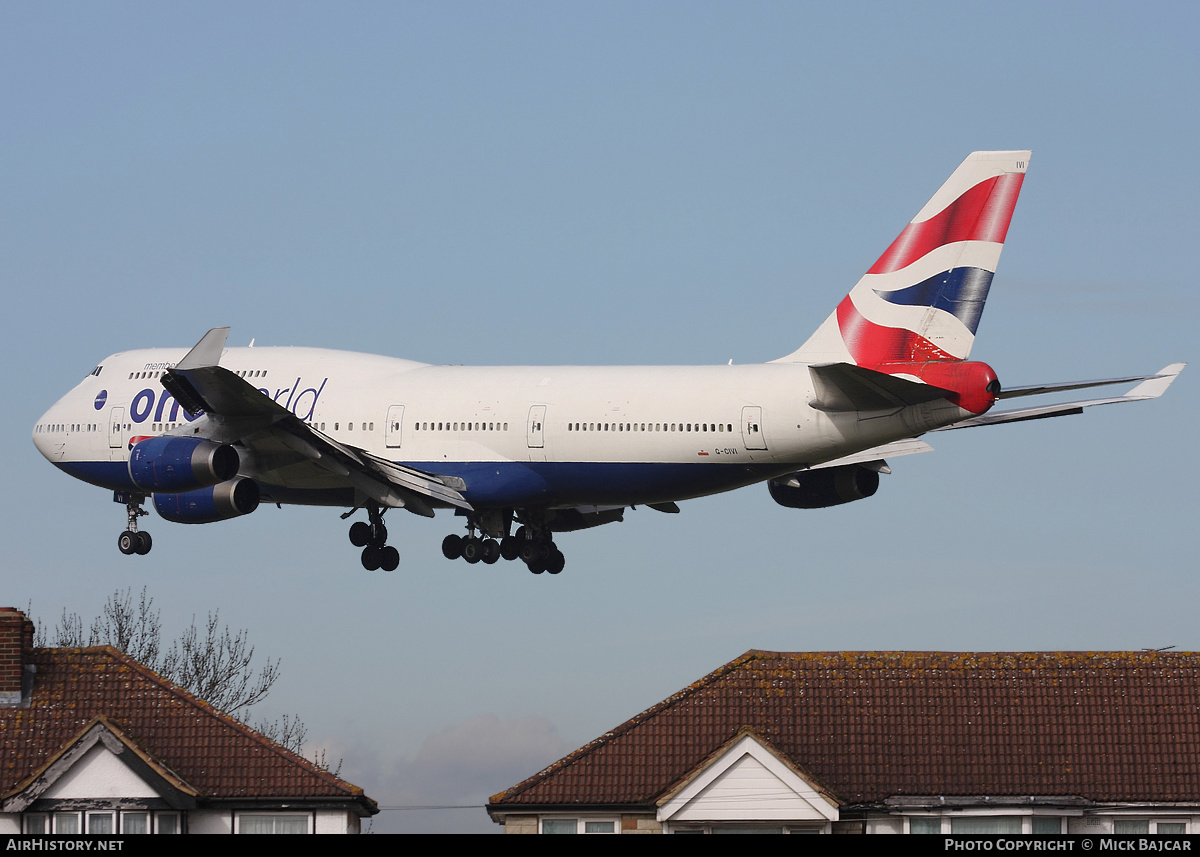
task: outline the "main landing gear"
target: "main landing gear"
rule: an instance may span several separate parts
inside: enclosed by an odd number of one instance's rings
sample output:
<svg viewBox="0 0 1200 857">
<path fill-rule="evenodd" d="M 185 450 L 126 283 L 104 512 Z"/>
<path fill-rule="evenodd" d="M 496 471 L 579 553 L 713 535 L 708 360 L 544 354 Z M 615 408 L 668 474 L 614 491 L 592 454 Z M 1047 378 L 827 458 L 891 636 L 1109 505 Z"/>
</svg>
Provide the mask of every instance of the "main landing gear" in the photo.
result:
<svg viewBox="0 0 1200 857">
<path fill-rule="evenodd" d="M 125 497 L 127 516 L 127 530 L 118 537 L 118 547 L 122 554 L 129 555 L 135 554 L 145 555 L 150 552 L 152 545 L 152 539 L 148 532 L 138 530 L 137 521 L 138 517 L 149 514 L 146 510 L 142 508 L 142 504 L 145 500 L 145 495 L 132 494 Z"/>
<path fill-rule="evenodd" d="M 442 542 L 443 556 L 452 560 L 461 558 L 472 564 L 482 561 L 492 565 L 501 558 L 509 561 L 521 559 L 534 574 L 546 573 L 559 574 L 565 566 L 565 557 L 552 540 L 549 533 L 524 526 L 519 527 L 515 535 L 505 535 L 500 539 L 489 537 L 481 538 L 475 535 L 476 523 L 468 523 L 469 535 L 465 538 L 455 534 L 448 535 Z"/>
<path fill-rule="evenodd" d="M 363 567 L 369 571 L 382 569 L 388 572 L 394 571 L 399 566 L 399 551 L 394 547 L 386 544 L 387 534 L 378 505 L 372 503 L 367 506 L 369 522 L 355 522 L 349 530 L 349 537 L 352 544 L 363 548 L 361 559 Z"/>
</svg>

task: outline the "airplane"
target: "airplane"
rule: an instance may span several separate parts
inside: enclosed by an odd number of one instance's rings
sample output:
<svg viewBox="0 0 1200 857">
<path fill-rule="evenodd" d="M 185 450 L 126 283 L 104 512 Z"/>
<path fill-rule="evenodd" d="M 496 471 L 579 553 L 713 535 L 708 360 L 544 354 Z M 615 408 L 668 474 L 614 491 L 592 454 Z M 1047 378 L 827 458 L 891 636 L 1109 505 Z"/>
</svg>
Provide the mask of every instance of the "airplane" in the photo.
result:
<svg viewBox="0 0 1200 857">
<path fill-rule="evenodd" d="M 126 507 L 127 526 L 117 541 L 122 554 L 146 555 L 153 541 L 137 524 L 148 496 L 160 517 L 179 523 L 208 523 L 251 514 L 261 502 L 346 508 L 343 519 L 366 510 L 348 532 L 366 570 L 398 568 L 400 552 L 387 542 L 384 512 L 397 508 L 430 518 L 441 508 L 464 519 L 466 534 L 448 534 L 441 545 L 446 558 L 488 563 L 520 559 L 533 573 L 561 573 L 566 563 L 554 535 L 622 520 L 625 509 L 640 506 L 675 514 L 681 501 L 765 482 L 774 501 L 791 508 L 822 508 L 873 496 L 890 458 L 932 450 L 920 437 L 930 432 L 1076 414 L 1090 406 L 1157 398 L 1186 365 L 1178 362 L 1149 375 L 1003 388 L 991 366 L 968 358 L 1030 158 L 1029 150 L 970 154 L 803 345 L 784 357 L 756 365 L 637 367 L 486 367 L 436 366 L 386 356 L 296 347 L 226 347 L 229 327 L 210 329 L 194 347 L 126 351 L 109 356 L 37 421 L 32 437 L 39 452 L 68 475 L 107 489 Z M 1124 395 L 993 411 L 998 400 L 1133 383 Z"/>
</svg>

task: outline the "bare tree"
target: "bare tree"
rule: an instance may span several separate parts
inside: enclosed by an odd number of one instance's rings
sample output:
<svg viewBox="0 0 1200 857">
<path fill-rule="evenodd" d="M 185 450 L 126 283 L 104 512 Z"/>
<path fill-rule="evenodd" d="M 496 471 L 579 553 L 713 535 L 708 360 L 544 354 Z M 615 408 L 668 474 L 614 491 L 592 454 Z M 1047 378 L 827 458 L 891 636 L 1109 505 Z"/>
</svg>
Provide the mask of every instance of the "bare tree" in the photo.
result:
<svg viewBox="0 0 1200 857">
<path fill-rule="evenodd" d="M 46 638 L 40 619 L 36 624 L 36 646 L 74 647 L 112 645 L 217 708 L 231 715 L 239 711 L 241 720 L 249 709 L 264 699 L 280 675 L 280 660 L 266 660 L 265 666 L 258 668 L 254 665 L 255 648 L 249 643 L 247 630 L 233 631 L 220 623 L 218 610 L 209 613 L 204 629 L 198 628 L 194 615 L 191 626 L 164 653 L 162 646 L 160 611 L 154 608 L 153 600 L 144 587 L 136 603 L 130 589 L 115 591 L 107 600 L 86 635 L 81 615 L 64 610 L 52 637 Z M 307 734 L 306 727 L 298 717 L 285 715 L 278 721 L 260 721 L 254 728 L 269 739 L 302 756 Z M 325 770 L 330 769 L 321 750 L 313 762 Z"/>
<path fill-rule="evenodd" d="M 134 603 L 131 590 L 117 591 L 109 596 L 100 614 L 93 622 L 90 629 L 90 645 L 106 644 L 114 646 L 135 659 L 161 672 L 160 651 L 161 627 L 159 611 L 153 610 L 153 600 L 143 587 L 138 603 Z"/>
<path fill-rule="evenodd" d="M 163 659 L 162 674 L 189 690 L 215 707 L 231 714 L 251 707 L 264 699 L 279 676 L 280 661 L 268 659 L 265 666 L 257 672 L 253 666 L 254 647 L 248 644 L 246 629 L 233 634 L 228 626 L 220 627 L 218 611 L 210 612 L 204 631 L 198 630 L 194 616 L 192 624 L 172 646 Z"/>
<path fill-rule="evenodd" d="M 307 735 L 307 729 L 304 723 L 297 717 L 290 717 L 285 713 L 279 720 L 273 721 L 262 720 L 255 725 L 255 729 L 270 740 L 290 749 L 304 745 Z"/>
</svg>

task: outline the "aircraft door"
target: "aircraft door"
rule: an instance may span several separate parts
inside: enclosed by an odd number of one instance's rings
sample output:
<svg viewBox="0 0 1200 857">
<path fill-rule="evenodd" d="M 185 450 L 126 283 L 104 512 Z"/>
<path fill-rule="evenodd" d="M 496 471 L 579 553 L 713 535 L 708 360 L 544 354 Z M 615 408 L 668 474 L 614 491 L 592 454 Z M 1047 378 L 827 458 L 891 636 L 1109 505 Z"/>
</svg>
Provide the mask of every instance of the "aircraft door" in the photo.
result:
<svg viewBox="0 0 1200 857">
<path fill-rule="evenodd" d="M 124 431 L 123 427 L 125 416 L 125 409 L 120 407 L 115 407 L 110 410 L 109 419 L 109 445 L 110 449 L 121 449 L 124 445 Z"/>
<path fill-rule="evenodd" d="M 541 449 L 544 445 L 544 433 L 543 426 L 546 410 L 546 405 L 535 405 L 530 408 L 527 425 L 527 444 L 530 449 Z"/>
<path fill-rule="evenodd" d="M 745 406 L 742 410 L 742 417 L 741 426 L 745 448 L 749 450 L 765 450 L 767 447 L 762 429 L 762 409 L 758 406 Z"/>
<path fill-rule="evenodd" d="M 401 447 L 403 421 L 404 405 L 393 405 L 388 408 L 385 436 L 385 445 L 389 448 L 397 448 Z"/>
</svg>

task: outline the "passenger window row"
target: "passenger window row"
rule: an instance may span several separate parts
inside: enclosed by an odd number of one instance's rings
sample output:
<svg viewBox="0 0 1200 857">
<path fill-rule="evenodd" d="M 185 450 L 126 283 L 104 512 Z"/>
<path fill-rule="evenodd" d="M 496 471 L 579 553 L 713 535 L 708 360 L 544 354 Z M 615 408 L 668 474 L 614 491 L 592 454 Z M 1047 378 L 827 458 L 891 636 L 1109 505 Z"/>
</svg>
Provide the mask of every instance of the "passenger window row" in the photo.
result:
<svg viewBox="0 0 1200 857">
<path fill-rule="evenodd" d="M 414 422 L 414 431 L 508 431 L 508 423 L 464 421 L 465 422 Z"/>
<path fill-rule="evenodd" d="M 622 423 L 618 422 L 604 423 L 586 423 L 576 422 L 567 424 L 567 431 L 574 431 L 661 432 L 733 432 L 732 424 L 688 423 Z"/>
</svg>

